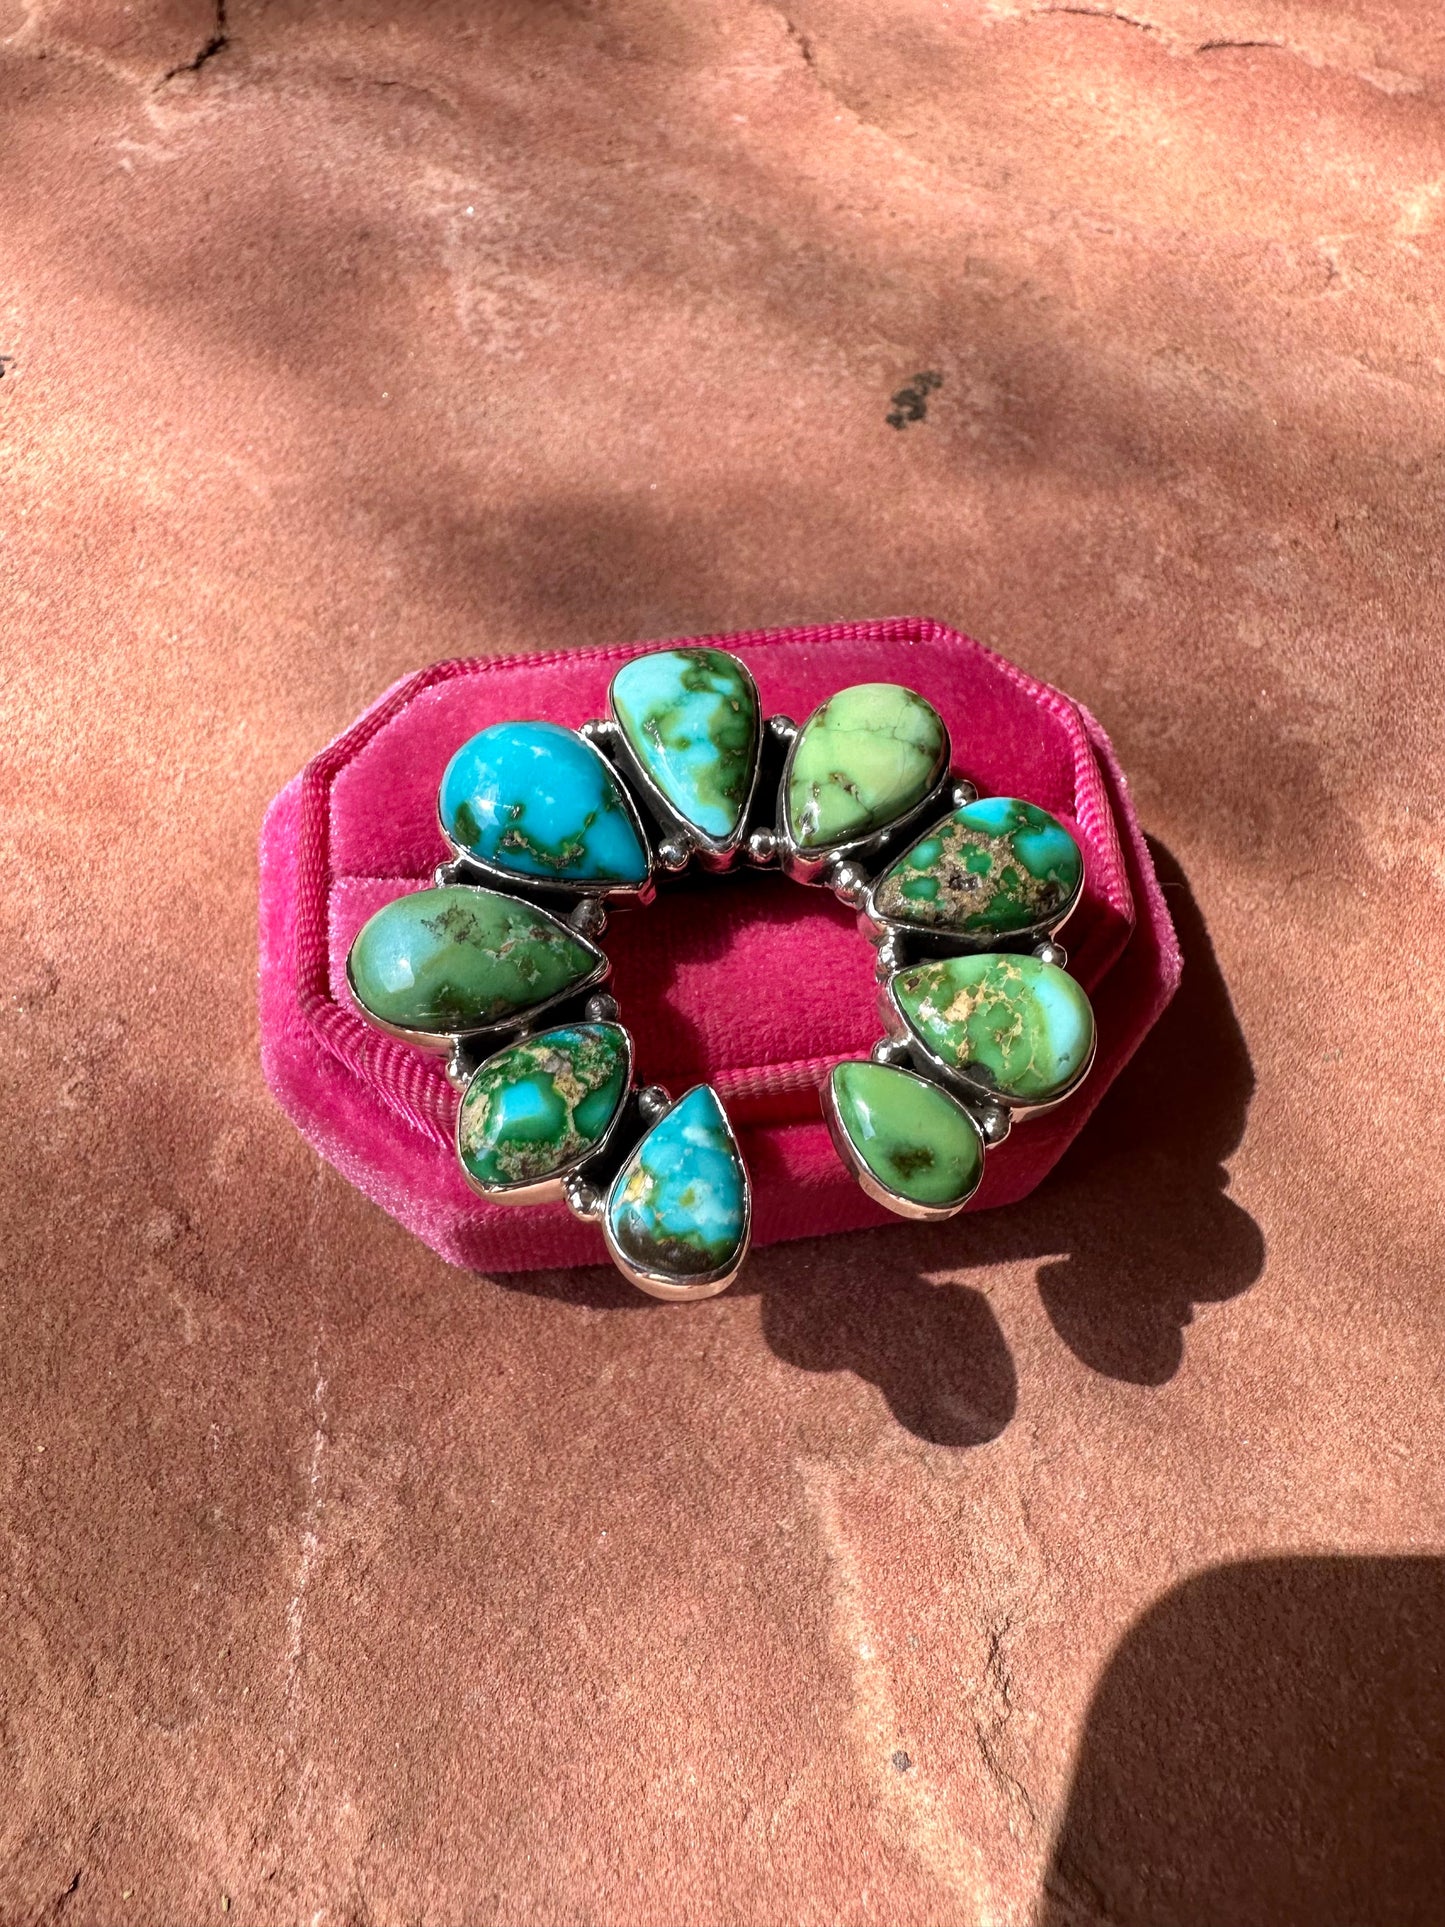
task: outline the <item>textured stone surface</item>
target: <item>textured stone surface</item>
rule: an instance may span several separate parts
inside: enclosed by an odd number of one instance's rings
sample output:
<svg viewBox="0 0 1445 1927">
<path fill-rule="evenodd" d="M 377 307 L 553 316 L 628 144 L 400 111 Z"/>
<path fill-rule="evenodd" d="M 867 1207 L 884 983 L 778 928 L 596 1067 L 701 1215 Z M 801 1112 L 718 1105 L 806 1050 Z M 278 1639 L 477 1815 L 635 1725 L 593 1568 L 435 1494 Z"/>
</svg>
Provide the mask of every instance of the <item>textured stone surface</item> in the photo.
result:
<svg viewBox="0 0 1445 1927">
<path fill-rule="evenodd" d="M 978 1927 L 1433 1927 L 1440 1916 L 1445 1515 L 1439 1202 L 1445 893 L 1441 712 L 1445 62 L 1439 8 L 1395 0 L 1135 0 L 1119 17 L 980 0 L 699 5 L 229 5 L 221 51 L 211 8 L 40 0 L 0 6 L 6 185 L 0 330 L 6 982 L 0 1303 L 0 1918 L 88 1927 L 411 1920 L 497 1927 Z M 261 1084 L 254 1019 L 256 826 L 276 789 L 394 678 L 434 658 L 915 609 L 952 619 L 1084 700 L 1108 725 L 1161 858 L 1187 961 L 1179 998 L 1051 1182 L 1018 1211 L 767 1249 L 722 1299 L 657 1308 L 599 1269 L 497 1283 L 450 1271 L 313 1157 Z"/>
<path fill-rule="evenodd" d="M 573 731 L 545 721 L 493 724 L 459 747 L 445 768 L 439 792 L 439 815 L 447 833 L 461 849 L 517 876 L 559 882 L 639 884 L 648 877 L 648 859 L 616 779 L 601 755 Z"/>
<path fill-rule="evenodd" d="M 618 1175 L 607 1202 L 609 1232 L 619 1251 L 640 1269 L 682 1279 L 725 1270 L 740 1250 L 746 1227 L 746 1175 L 720 1103 L 710 1087 L 700 1085 L 682 1097 L 644 1136 Z"/>
<path fill-rule="evenodd" d="M 1076 899 L 1083 879 L 1083 859 L 1074 838 L 1049 812 L 1019 799 L 992 796 L 955 811 L 908 849 L 876 882 L 872 899 L 881 918 L 906 925 L 984 939 L 1050 927 Z"/>
<path fill-rule="evenodd" d="M 1032 956 L 982 954 L 954 957 L 917 965 L 899 972 L 892 980 L 893 996 L 913 1032 L 941 1062 L 984 1090 L 1025 1103 L 1047 1103 L 1075 1084 L 1094 1047 L 1094 1020 L 1086 994 L 1066 971 Z"/>
<path fill-rule="evenodd" d="M 915 692 L 892 684 L 872 683 L 845 688 L 822 703 L 802 725 L 790 761 L 784 799 L 785 820 L 794 840 L 802 850 L 824 848 L 868 835 L 916 806 L 943 772 L 947 735 L 933 706 Z"/>
<path fill-rule="evenodd" d="M 759 735 L 758 698 L 750 676 L 736 658 L 721 650 L 698 648 L 653 652 L 624 666 L 613 679 L 610 701 L 635 758 L 675 811 L 712 841 L 725 843 L 736 834 L 752 790 Z"/>
<path fill-rule="evenodd" d="M 370 917 L 353 942 L 348 959 L 348 975 L 354 995 L 365 1012 L 396 1028 L 434 1034 L 461 1033 L 486 1027 L 561 996 L 596 973 L 600 959 L 596 950 L 547 913 L 498 892 L 467 886 L 445 886 L 401 894 Z"/>
<path fill-rule="evenodd" d="M 628 1087 L 629 1055 L 626 1035 L 617 1025 L 600 1023 L 556 1027 L 510 1046 L 487 1060 L 473 1075 L 460 1102 L 456 1145 L 465 1170 L 480 1186 L 509 1187 L 539 1183 L 563 1172 L 590 1153 L 604 1136 Z"/>
<path fill-rule="evenodd" d="M 885 1188 L 907 1200 L 929 1207 L 950 1207 L 964 1203 L 977 1187 L 983 1168 L 984 1149 L 980 1133 L 961 1105 L 941 1089 L 901 1069 L 869 1062 L 845 1062 L 831 1072 L 832 1099 L 837 1120 L 857 1158 Z"/>
</svg>

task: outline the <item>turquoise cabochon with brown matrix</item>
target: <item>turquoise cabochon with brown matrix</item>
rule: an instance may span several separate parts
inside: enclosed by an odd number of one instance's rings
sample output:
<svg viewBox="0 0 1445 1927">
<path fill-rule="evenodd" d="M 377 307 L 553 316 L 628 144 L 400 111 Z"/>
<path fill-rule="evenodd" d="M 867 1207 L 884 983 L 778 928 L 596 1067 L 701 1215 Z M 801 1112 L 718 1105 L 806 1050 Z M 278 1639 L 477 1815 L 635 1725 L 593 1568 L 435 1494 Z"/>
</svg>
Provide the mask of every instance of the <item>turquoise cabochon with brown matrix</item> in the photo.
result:
<svg viewBox="0 0 1445 1927">
<path fill-rule="evenodd" d="M 651 651 L 625 664 L 613 677 L 609 694 L 613 712 L 634 758 L 678 816 L 714 843 L 726 843 L 738 833 L 752 792 L 760 731 L 757 692 L 744 666 L 727 652 L 707 646 Z"/>
<path fill-rule="evenodd" d="M 801 728 L 791 751 L 784 796 L 785 829 L 799 850 L 825 849 L 869 836 L 919 805 L 944 774 L 948 753 L 948 735 L 939 714 L 925 698 L 899 684 L 875 683 L 847 687 L 817 707 Z"/>
<path fill-rule="evenodd" d="M 1019 1104 L 1044 1104 L 1065 1093 L 1086 1070 L 1094 1048 L 1095 1029 L 1092 1009 L 1082 988 L 1063 970 L 1034 956 L 986 954 L 948 958 L 903 969 L 892 978 L 891 993 L 907 1024 L 936 1059 L 978 1088 Z"/>
<path fill-rule="evenodd" d="M 521 901 L 484 888 L 458 885 L 423 889 L 392 900 L 368 920 L 352 944 L 346 969 L 354 996 L 369 1014 L 393 1029 L 440 1037 L 486 1029 L 600 976 L 604 964 L 599 952 L 552 916 Z"/>
<path fill-rule="evenodd" d="M 1052 926 L 1069 914 L 1083 883 L 1083 858 L 1076 840 L 1055 816 L 1035 805 L 1013 797 L 989 797 L 957 809 L 913 844 L 874 885 L 871 902 L 878 916 L 890 922 L 987 940 Z"/>
<path fill-rule="evenodd" d="M 502 1189 L 539 1184 L 575 1167 L 604 1139 L 629 1086 L 630 1052 L 626 1033 L 614 1023 L 591 1022 L 555 1027 L 508 1046 L 484 1062 L 471 1077 L 461 1101 L 457 1132 L 458 1153 L 469 1176 L 482 1188 Z"/>
</svg>

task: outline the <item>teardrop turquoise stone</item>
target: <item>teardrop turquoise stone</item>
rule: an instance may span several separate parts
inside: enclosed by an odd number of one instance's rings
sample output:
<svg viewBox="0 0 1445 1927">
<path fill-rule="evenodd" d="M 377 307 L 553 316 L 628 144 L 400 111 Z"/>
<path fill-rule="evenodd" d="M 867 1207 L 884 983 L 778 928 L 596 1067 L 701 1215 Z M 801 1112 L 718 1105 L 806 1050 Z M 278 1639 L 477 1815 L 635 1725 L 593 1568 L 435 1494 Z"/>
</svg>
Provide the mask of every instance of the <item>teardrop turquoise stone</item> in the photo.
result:
<svg viewBox="0 0 1445 1927">
<path fill-rule="evenodd" d="M 1083 860 L 1078 844 L 1057 818 L 1035 805 L 1010 797 L 991 797 L 961 807 L 921 838 L 886 872 L 873 889 L 873 904 L 880 916 L 893 922 L 987 939 L 1043 927 L 1060 918 L 1073 903 L 1083 880 Z"/>
<path fill-rule="evenodd" d="M 460 885 L 420 890 L 393 900 L 372 916 L 357 935 L 349 953 L 347 971 L 353 993 L 363 1010 L 396 1029 L 449 1036 L 482 1029 L 555 997 L 592 976 L 602 961 L 596 949 L 547 913 L 492 890 Z"/>
<path fill-rule="evenodd" d="M 908 813 L 923 800 L 944 773 L 948 737 L 939 714 L 921 695 L 897 684 L 875 683 L 845 688 L 819 706 L 805 722 L 794 744 L 784 796 L 785 826 L 799 850 L 824 849 L 867 836 Z"/>
<path fill-rule="evenodd" d="M 1043 1103 L 1067 1089 L 1087 1063 L 1094 1041 L 1094 1019 L 1089 1001 L 1077 982 L 1062 969 L 1034 957 L 981 954 L 929 962 L 900 971 L 892 980 L 893 995 L 909 1026 L 938 1059 L 979 1088 L 1025 1103 Z"/>
<path fill-rule="evenodd" d="M 482 1186 L 503 1187 L 540 1183 L 572 1167 L 603 1139 L 628 1087 L 630 1059 L 626 1033 L 612 1023 L 590 1023 L 553 1028 L 511 1045 L 486 1060 L 472 1076 L 460 1104 L 457 1139 L 460 1158 L 469 1175 Z"/>
<path fill-rule="evenodd" d="M 830 1072 L 834 1113 L 858 1159 L 886 1189 L 911 1202 L 935 1208 L 952 1208 L 965 1202 L 978 1186 L 983 1171 L 984 1147 L 979 1129 L 959 1103 L 935 1085 L 898 1068 L 867 1061 L 845 1061 Z"/>
<path fill-rule="evenodd" d="M 746 1229 L 746 1174 L 718 1097 L 708 1085 L 693 1088 L 647 1132 L 615 1180 L 607 1203 L 608 1227 L 618 1249 L 640 1269 L 672 1275 L 680 1280 L 726 1269 L 739 1254 Z"/>
<path fill-rule="evenodd" d="M 721 650 L 701 647 L 650 652 L 622 666 L 611 684 L 611 707 L 635 759 L 679 817 L 716 843 L 727 842 L 739 827 L 751 793 L 759 736 L 758 698 L 750 677 L 736 658 Z"/>
<path fill-rule="evenodd" d="M 576 732 L 546 721 L 492 724 L 464 744 L 450 760 L 440 784 L 439 814 L 445 832 L 460 849 L 520 876 L 634 886 L 647 881 L 649 858 L 630 817 L 616 778 L 599 753 Z"/>
</svg>

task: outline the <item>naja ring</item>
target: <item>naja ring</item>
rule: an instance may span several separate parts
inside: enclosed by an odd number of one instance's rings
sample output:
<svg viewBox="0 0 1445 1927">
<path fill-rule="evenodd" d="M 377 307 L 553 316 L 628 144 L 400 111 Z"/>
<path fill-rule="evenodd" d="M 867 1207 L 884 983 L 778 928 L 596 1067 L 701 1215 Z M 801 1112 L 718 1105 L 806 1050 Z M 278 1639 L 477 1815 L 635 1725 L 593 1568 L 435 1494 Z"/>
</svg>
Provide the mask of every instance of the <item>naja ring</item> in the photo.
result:
<svg viewBox="0 0 1445 1927">
<path fill-rule="evenodd" d="M 652 903 L 658 870 L 723 872 L 745 861 L 836 892 L 877 950 L 883 1037 L 867 1057 L 830 1066 L 819 1095 L 836 1151 L 868 1195 L 905 1218 L 940 1220 L 961 1210 L 979 1186 L 987 1154 L 1019 1120 L 1067 1100 L 1088 1073 L 1096 1049 L 1093 1012 L 1056 938 L 1083 891 L 1084 859 L 1075 838 L 1049 811 L 1017 797 L 983 797 L 952 771 L 949 732 L 926 697 L 894 683 L 868 683 L 838 691 L 801 722 L 763 714 L 754 678 L 738 658 L 714 646 L 660 649 L 631 659 L 611 679 L 607 716 L 575 730 L 542 720 L 492 724 L 456 749 L 440 781 L 437 819 L 451 854 L 430 886 L 392 900 L 366 922 L 348 952 L 348 985 L 363 1015 L 386 1034 L 445 1055 L 458 1098 L 454 1146 L 468 1185 L 498 1205 L 563 1204 L 598 1227 L 613 1262 L 640 1290 L 667 1300 L 713 1296 L 735 1280 L 749 1250 L 753 1201 L 746 1163 L 718 1092 L 704 1082 L 677 1096 L 638 1080 L 635 1044 L 605 986 L 611 970 L 602 946 L 611 909 Z"/>
</svg>

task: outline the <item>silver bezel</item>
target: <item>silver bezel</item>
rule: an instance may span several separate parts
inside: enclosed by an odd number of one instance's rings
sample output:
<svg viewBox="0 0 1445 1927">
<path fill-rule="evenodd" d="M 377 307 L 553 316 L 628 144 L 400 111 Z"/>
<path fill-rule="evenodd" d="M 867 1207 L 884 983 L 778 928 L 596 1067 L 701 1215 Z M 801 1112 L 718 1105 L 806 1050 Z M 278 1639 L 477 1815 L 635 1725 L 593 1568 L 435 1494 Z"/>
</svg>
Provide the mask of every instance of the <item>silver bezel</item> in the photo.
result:
<svg viewBox="0 0 1445 1927">
<path fill-rule="evenodd" d="M 979 1137 L 981 1153 L 979 1178 L 966 1196 L 951 1205 L 927 1205 L 904 1197 L 884 1184 L 866 1164 L 856 1150 L 839 1114 L 833 1084 L 834 1074 L 841 1065 L 834 1064 L 826 1074 L 819 1087 L 822 1110 L 835 1150 L 866 1195 L 895 1214 L 916 1221 L 937 1222 L 950 1218 L 962 1210 L 975 1194 L 981 1181 L 988 1147 L 975 1117 L 953 1094 L 916 1071 L 898 1066 L 888 1066 L 897 1074 L 927 1088 L 938 1090 L 955 1104 Z"/>
<path fill-rule="evenodd" d="M 743 676 L 751 692 L 755 719 L 755 743 L 747 795 L 735 831 L 726 839 L 714 838 L 676 809 L 638 758 L 618 715 L 613 688 L 618 670 L 608 688 L 607 709 L 611 728 L 610 737 L 626 767 L 627 774 L 642 793 L 647 805 L 664 829 L 685 840 L 703 869 L 719 874 L 733 868 L 744 853 L 750 817 L 760 775 L 765 724 L 757 685 L 746 665 L 727 650 L 713 649 L 712 653 L 727 656 Z M 643 653 L 648 654 L 677 653 L 669 648 Z"/>
<path fill-rule="evenodd" d="M 911 1026 L 895 995 L 898 972 L 894 972 L 879 992 L 879 1013 L 888 1036 L 907 1045 L 915 1068 L 930 1076 L 944 1088 L 967 1099 L 984 1102 L 1007 1110 L 1014 1120 L 1041 1115 L 1058 1107 L 1072 1096 L 1088 1075 L 1097 1053 L 1097 1024 L 1087 1055 L 1067 1085 L 1041 1103 L 1019 1098 L 983 1081 L 972 1079 L 963 1071 L 941 1060 Z"/>
<path fill-rule="evenodd" d="M 654 852 L 640 813 L 619 771 L 595 744 L 573 728 L 570 733 L 604 763 L 620 794 L 624 810 L 640 842 L 647 864 L 646 877 L 634 885 L 601 879 L 562 879 L 514 871 L 475 854 L 453 838 L 442 819 L 439 783 L 435 809 L 438 828 L 454 859 L 507 893 L 524 895 L 533 891 L 549 896 L 592 897 L 650 903 L 655 895 Z"/>
<path fill-rule="evenodd" d="M 551 1204 L 564 1201 L 565 1182 L 607 1151 L 628 1108 L 635 1068 L 635 1044 L 629 1031 L 612 1021 L 582 1019 L 575 1025 L 551 1025 L 524 1038 L 512 1039 L 477 1066 L 459 1099 L 453 1130 L 453 1144 L 463 1177 L 474 1192 L 490 1202 L 510 1206 Z M 473 1175 L 461 1154 L 462 1115 L 470 1086 L 485 1067 L 520 1042 L 537 1043 L 550 1030 L 580 1027 L 587 1024 L 617 1030 L 624 1040 L 626 1077 L 618 1103 L 602 1136 L 547 1178 L 504 1185 L 486 1185 Z"/>
<path fill-rule="evenodd" d="M 672 1274 L 639 1266 L 619 1248 L 612 1231 L 612 1200 L 642 1142 L 688 1097 L 705 1085 L 697 1084 L 681 1094 L 645 1131 L 608 1187 L 601 1223 L 608 1254 L 618 1269 L 635 1287 L 658 1299 L 678 1302 L 707 1298 L 721 1293 L 735 1280 L 746 1259 L 750 1247 L 752 1218 L 752 1185 L 731 1121 L 714 1087 L 708 1086 L 718 1103 L 727 1133 L 737 1156 L 743 1179 L 743 1230 L 737 1253 L 728 1265 L 708 1273 L 690 1275 L 681 1282 Z"/>
<path fill-rule="evenodd" d="M 921 830 L 870 880 L 860 912 L 860 926 L 866 935 L 896 934 L 907 938 L 929 953 L 982 954 L 1002 952 L 1004 945 L 1027 949 L 1044 940 L 1052 939 L 1073 913 L 1081 898 L 1087 874 L 1087 858 L 1077 838 L 1073 838 L 1080 854 L 1080 875 L 1077 887 L 1062 909 L 1052 916 L 1014 931 L 976 934 L 927 925 L 885 915 L 877 907 L 875 892 L 884 879 L 915 845 L 940 828 L 957 810 L 949 809 L 933 824 Z"/>
<path fill-rule="evenodd" d="M 352 975 L 352 956 L 360 930 L 348 950 L 346 962 L 347 986 L 355 1007 L 364 1020 L 378 1032 L 436 1054 L 449 1055 L 456 1043 L 531 1029 L 537 1016 L 572 998 L 594 990 L 611 976 L 610 961 L 594 942 L 551 911 L 529 901 L 525 907 L 550 921 L 591 954 L 596 960 L 591 974 L 576 980 L 546 999 L 479 1026 L 460 1031 L 441 1032 L 417 1031 L 391 1024 L 371 1013 L 358 994 Z M 477 888 L 479 893 L 504 897 L 514 904 L 520 900 L 515 892 L 495 890 L 488 885 L 459 884 L 423 887 Z"/>
<path fill-rule="evenodd" d="M 867 834 L 801 850 L 795 841 L 789 816 L 788 797 L 792 770 L 799 744 L 813 718 L 831 697 L 817 705 L 792 736 L 779 782 L 775 832 L 778 863 L 784 875 L 794 881 L 816 884 L 831 865 L 846 858 L 866 860 L 932 811 L 938 811 L 954 780 L 951 771 L 952 744 L 949 732 L 940 715 L 939 720 L 943 735 L 938 776 L 925 795 L 909 811 Z M 919 691 L 908 691 L 928 703 Z"/>
</svg>

